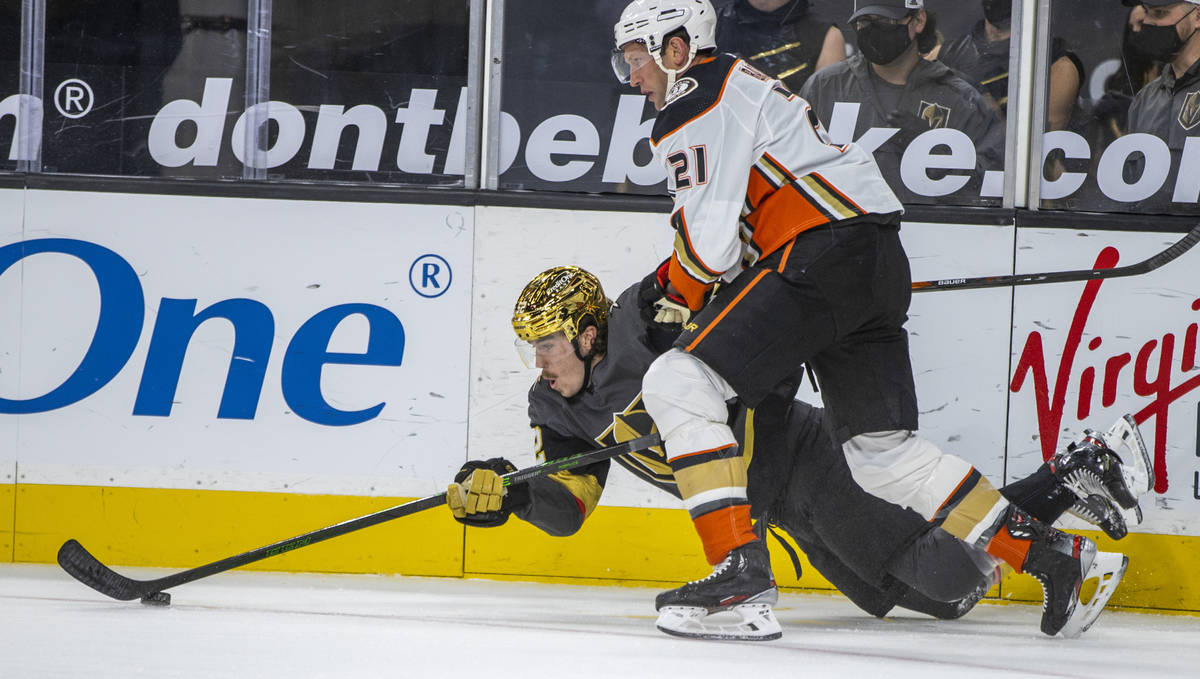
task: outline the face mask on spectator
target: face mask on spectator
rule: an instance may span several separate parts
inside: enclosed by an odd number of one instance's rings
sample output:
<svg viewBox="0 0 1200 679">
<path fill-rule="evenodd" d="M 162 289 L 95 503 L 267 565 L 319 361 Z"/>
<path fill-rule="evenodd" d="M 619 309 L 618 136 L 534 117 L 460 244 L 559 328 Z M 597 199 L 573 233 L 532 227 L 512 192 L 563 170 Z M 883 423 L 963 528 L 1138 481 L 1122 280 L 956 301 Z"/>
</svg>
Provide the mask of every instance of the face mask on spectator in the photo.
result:
<svg viewBox="0 0 1200 679">
<path fill-rule="evenodd" d="M 1160 26 L 1147 23 L 1143 23 L 1141 30 L 1133 35 L 1139 44 L 1140 50 L 1148 57 L 1157 61 L 1171 61 L 1183 46 L 1192 36 L 1190 33 L 1186 40 L 1180 36 L 1176 26 L 1196 9 L 1194 8 L 1173 24 Z"/>
<path fill-rule="evenodd" d="M 900 56 L 912 43 L 907 24 L 892 24 L 877 21 L 868 23 L 856 29 L 856 41 L 865 58 L 875 64 L 888 64 Z"/>
<path fill-rule="evenodd" d="M 1124 46 L 1128 53 L 1133 57 L 1139 57 L 1149 59 L 1153 59 L 1153 53 L 1157 51 L 1153 43 L 1155 36 L 1154 32 L 1148 33 L 1143 30 L 1134 31 L 1128 28 Z"/>
<path fill-rule="evenodd" d="M 1012 9 L 1011 0 L 982 0 L 982 6 L 984 15 L 987 21 L 992 25 L 997 26 L 1008 23 L 1011 17 L 1011 11 Z"/>
</svg>

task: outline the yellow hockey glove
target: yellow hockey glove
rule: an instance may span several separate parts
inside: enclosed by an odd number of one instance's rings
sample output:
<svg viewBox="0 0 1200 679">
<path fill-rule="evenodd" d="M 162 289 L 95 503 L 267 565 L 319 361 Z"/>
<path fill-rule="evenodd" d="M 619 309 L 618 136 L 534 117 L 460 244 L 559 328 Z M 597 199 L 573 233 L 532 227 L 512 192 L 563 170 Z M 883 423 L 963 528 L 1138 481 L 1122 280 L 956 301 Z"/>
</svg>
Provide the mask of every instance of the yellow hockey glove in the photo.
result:
<svg viewBox="0 0 1200 679">
<path fill-rule="evenodd" d="M 511 503 L 505 501 L 508 491 L 500 475 L 517 470 L 512 464 L 503 458 L 494 458 L 484 461 L 468 461 L 455 476 L 455 481 L 448 486 L 446 502 L 455 519 L 464 524 L 479 527 L 492 527 L 501 525 L 506 522 L 512 509 Z"/>
</svg>

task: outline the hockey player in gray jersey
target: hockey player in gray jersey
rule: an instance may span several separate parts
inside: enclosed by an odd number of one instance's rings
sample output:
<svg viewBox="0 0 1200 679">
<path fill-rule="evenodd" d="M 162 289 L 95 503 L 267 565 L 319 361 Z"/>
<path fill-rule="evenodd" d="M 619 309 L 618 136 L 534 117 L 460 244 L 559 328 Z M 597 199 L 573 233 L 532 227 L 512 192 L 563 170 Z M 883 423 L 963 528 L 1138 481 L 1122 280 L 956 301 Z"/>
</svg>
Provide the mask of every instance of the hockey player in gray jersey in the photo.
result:
<svg viewBox="0 0 1200 679">
<path fill-rule="evenodd" d="M 869 495 L 853 482 L 841 451 L 826 429 L 823 410 L 792 400 L 793 381 L 750 410 L 736 402 L 730 404 L 730 421 L 749 464 L 748 500 L 759 529 L 774 523 L 792 536 L 816 569 L 865 612 L 882 617 L 896 605 L 943 618 L 961 617 L 991 587 L 997 574 L 982 553 L 938 530 L 915 513 Z M 543 371 L 529 392 L 529 415 L 538 456 L 557 459 L 657 431 L 642 402 L 642 376 L 655 358 L 670 346 L 681 326 L 653 322 L 657 272 L 624 292 L 612 305 L 594 275 L 575 267 L 556 267 L 537 276 L 521 293 L 512 316 L 518 347 L 527 363 Z M 505 489 L 498 476 L 515 468 L 506 459 L 467 462 L 449 488 L 447 501 L 456 518 L 469 526 L 488 527 L 504 524 L 511 512 L 555 537 L 575 534 L 596 507 L 607 479 L 608 461 Z M 1124 480 L 1120 458 L 1105 444 L 1106 437 L 1090 432 L 1032 475 L 1006 487 L 1003 491 L 1049 522 L 1068 510 L 1096 521 L 1115 539 L 1126 534 L 1120 503 L 1137 505 Z M 778 637 L 780 630 L 766 602 L 740 604 L 747 623 L 715 629 L 697 620 L 683 630 L 667 625 L 665 631 L 703 637 L 761 639 Z M 616 462 L 649 483 L 679 498 L 675 472 L 660 447 L 616 457 Z M 706 595 L 721 599 L 725 593 L 720 578 L 708 581 Z M 1128 445 L 1144 461 L 1144 450 Z M 1070 481 L 1087 478 L 1088 486 Z M 774 600 L 774 586 L 765 599 Z"/>
</svg>

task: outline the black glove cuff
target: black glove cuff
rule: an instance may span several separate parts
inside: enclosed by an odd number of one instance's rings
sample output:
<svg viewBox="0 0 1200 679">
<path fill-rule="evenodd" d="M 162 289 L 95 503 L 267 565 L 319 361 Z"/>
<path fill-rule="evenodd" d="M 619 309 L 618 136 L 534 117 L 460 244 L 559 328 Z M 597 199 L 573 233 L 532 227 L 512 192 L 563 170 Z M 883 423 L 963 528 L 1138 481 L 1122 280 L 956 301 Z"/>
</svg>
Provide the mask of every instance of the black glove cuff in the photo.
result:
<svg viewBox="0 0 1200 679">
<path fill-rule="evenodd" d="M 669 349 L 678 335 L 682 332 L 683 324 L 675 324 L 661 323 L 655 320 L 657 311 L 654 305 L 665 296 L 665 292 L 659 282 L 656 270 L 644 277 L 639 287 L 637 301 L 639 314 L 647 329 L 647 340 L 651 348 L 661 353 Z"/>
<path fill-rule="evenodd" d="M 458 522 L 468 526 L 480 528 L 490 528 L 500 526 L 507 522 L 510 512 L 506 510 L 502 509 L 498 511 L 470 514 L 463 517 L 455 517 Z"/>
<path fill-rule="evenodd" d="M 500 510 L 488 512 L 479 512 L 462 517 L 455 518 L 464 525 L 483 528 L 497 527 L 504 524 L 508 519 L 511 512 L 528 505 L 529 500 L 528 488 L 523 484 L 508 487 Z M 455 483 L 463 483 L 476 469 L 490 469 L 498 475 L 503 475 L 517 470 L 513 464 L 504 458 L 498 457 L 485 460 L 472 460 L 465 463 L 454 477 Z"/>
</svg>

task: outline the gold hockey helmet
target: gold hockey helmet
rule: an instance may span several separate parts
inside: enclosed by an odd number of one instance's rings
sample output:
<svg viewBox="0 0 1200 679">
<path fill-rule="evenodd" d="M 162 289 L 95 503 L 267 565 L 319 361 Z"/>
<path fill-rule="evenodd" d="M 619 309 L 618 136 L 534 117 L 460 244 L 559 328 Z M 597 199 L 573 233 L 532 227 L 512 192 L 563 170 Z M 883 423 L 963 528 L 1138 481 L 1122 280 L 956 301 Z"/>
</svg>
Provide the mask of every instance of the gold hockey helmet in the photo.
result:
<svg viewBox="0 0 1200 679">
<path fill-rule="evenodd" d="M 600 338 L 604 337 L 607 326 L 608 314 L 612 303 L 605 295 L 598 278 L 584 269 L 574 266 L 559 266 L 547 270 L 534 277 L 525 287 L 519 296 L 513 312 L 512 325 L 519 339 L 528 342 L 562 331 L 572 343 L 587 325 L 584 321 L 590 318 L 600 332 Z"/>
</svg>

